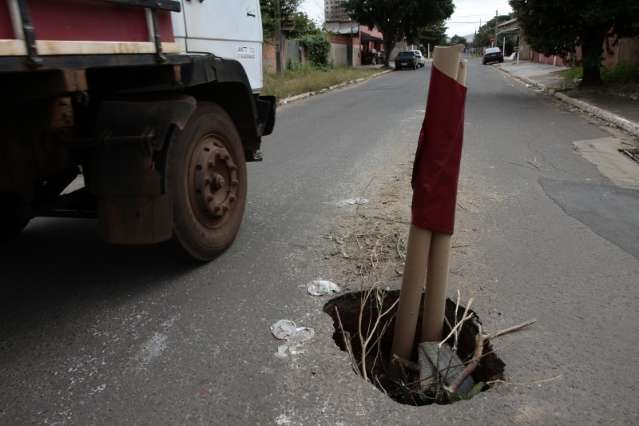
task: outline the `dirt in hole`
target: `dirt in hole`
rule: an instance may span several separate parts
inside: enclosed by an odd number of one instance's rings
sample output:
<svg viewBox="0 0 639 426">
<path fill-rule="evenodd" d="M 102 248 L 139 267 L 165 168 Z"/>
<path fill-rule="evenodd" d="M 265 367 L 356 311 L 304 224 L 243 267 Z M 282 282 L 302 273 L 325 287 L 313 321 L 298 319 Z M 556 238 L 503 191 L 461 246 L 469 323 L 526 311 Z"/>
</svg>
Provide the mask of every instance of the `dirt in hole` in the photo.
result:
<svg viewBox="0 0 639 426">
<path fill-rule="evenodd" d="M 325 304 L 324 311 L 332 317 L 335 331 L 332 337 L 339 348 L 350 353 L 351 357 L 352 367 L 357 375 L 364 377 L 362 370 L 364 364 L 368 380 L 389 397 L 400 403 L 420 406 L 434 403 L 445 404 L 460 400 L 441 393 L 437 395 L 419 390 L 419 372 L 407 370 L 406 376 L 399 382 L 389 375 L 389 364 L 393 335 L 395 313 L 399 296 L 399 290 L 390 291 L 380 290 L 366 296 L 366 292 L 352 292 L 333 299 Z M 504 379 L 505 363 L 494 353 L 490 342 L 486 341 L 483 348 L 483 356 L 471 376 L 481 391 L 489 390 L 491 382 Z M 475 348 L 476 337 L 479 332 L 477 324 L 481 324 L 475 311 L 469 310 L 473 318 L 464 322 L 459 332 L 457 354 L 465 364 L 471 359 Z M 446 306 L 446 323 L 444 327 L 445 336 L 450 332 L 451 326 L 462 320 L 465 307 L 459 306 L 455 315 L 456 303 L 448 298 Z M 362 346 L 359 329 L 361 311 L 361 319 L 363 340 L 370 336 L 366 359 L 362 359 Z M 374 325 L 380 314 L 390 310 L 375 329 Z M 420 336 L 421 313 L 420 315 L 416 336 Z M 412 361 L 417 362 L 416 349 Z"/>
</svg>

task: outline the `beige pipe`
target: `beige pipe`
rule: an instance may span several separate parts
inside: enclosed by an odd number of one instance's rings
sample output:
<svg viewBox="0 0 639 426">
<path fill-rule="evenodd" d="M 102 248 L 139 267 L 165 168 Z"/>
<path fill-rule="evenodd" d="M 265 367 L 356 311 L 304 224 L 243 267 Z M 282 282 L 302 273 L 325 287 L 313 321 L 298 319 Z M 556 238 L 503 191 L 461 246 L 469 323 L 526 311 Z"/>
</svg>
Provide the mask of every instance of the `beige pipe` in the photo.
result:
<svg viewBox="0 0 639 426">
<path fill-rule="evenodd" d="M 421 299 L 425 284 L 431 239 L 431 231 L 411 225 L 408 238 L 406 259 L 398 309 L 394 330 L 392 352 L 399 357 L 406 360 L 410 359 L 414 343 Z"/>
<path fill-rule="evenodd" d="M 421 229 L 411 224 L 408 238 L 406 259 L 398 309 L 393 338 L 392 353 L 403 359 L 410 359 L 412 354 L 421 300 L 426 280 L 431 244 L 432 231 Z M 456 78 L 460 71 L 460 64 L 466 73 L 464 64 L 459 63 L 463 44 L 449 47 L 435 47 L 433 55 L 433 65 L 445 74 Z"/>
<path fill-rule="evenodd" d="M 427 280 L 422 320 L 422 330 L 421 341 L 425 342 L 440 341 L 442 338 L 448 282 L 450 253 L 451 245 L 451 235 L 446 234 L 432 233 Z M 467 70 L 467 62 L 458 58 L 456 79 L 461 85 L 466 86 Z M 452 64 L 445 63 L 450 72 L 453 68 Z"/>
</svg>

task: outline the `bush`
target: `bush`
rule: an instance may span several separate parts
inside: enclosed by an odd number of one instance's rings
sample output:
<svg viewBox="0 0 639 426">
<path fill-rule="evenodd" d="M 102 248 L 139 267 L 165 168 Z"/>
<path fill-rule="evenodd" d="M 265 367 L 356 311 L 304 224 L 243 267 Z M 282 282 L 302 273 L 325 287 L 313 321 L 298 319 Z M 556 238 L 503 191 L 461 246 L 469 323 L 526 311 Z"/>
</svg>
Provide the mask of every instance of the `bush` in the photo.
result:
<svg viewBox="0 0 639 426">
<path fill-rule="evenodd" d="M 602 80 L 606 82 L 619 83 L 628 83 L 639 82 L 639 66 L 624 63 L 620 63 L 611 69 L 602 68 Z"/>
<path fill-rule="evenodd" d="M 612 68 L 601 67 L 601 74 L 602 80 L 606 83 L 620 83 L 622 84 L 639 82 L 639 66 L 623 63 L 621 63 Z M 566 79 L 571 81 L 582 78 L 583 72 L 581 67 L 573 67 L 562 72 L 562 76 Z"/>
<path fill-rule="evenodd" d="M 299 40 L 300 44 L 308 51 L 308 58 L 313 65 L 320 67 L 324 67 L 328 65 L 328 57 L 330 50 L 330 44 L 327 40 L 324 35 L 320 33 L 321 34 L 310 34 L 303 37 Z"/>
</svg>

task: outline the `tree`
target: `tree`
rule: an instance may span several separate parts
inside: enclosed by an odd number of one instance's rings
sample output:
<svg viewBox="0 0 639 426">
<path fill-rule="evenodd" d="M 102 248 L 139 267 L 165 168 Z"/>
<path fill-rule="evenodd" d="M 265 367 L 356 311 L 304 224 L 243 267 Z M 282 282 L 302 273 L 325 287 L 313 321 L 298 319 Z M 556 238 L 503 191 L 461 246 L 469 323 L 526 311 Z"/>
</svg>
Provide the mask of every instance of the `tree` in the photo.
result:
<svg viewBox="0 0 639 426">
<path fill-rule="evenodd" d="M 420 28 L 417 33 L 415 37 L 415 41 L 421 46 L 426 49 L 430 46 L 431 50 L 434 46 L 441 45 L 445 45 L 447 40 L 446 33 L 447 28 L 442 21 L 432 25 L 425 27 Z"/>
<path fill-rule="evenodd" d="M 509 0 L 519 22 L 522 27 L 527 41 L 534 49 L 546 54 L 556 54 L 564 56 L 575 51 L 577 46 L 581 46 L 583 75 L 582 85 L 601 85 L 601 65 L 604 43 L 608 37 L 625 37 L 639 34 L 639 1 L 633 0 Z"/>
<path fill-rule="evenodd" d="M 276 0 L 260 0 L 260 4 L 263 27 L 264 37 L 268 39 L 274 38 L 277 26 L 276 23 L 275 8 Z M 279 0 L 280 6 L 280 14 L 282 22 L 294 22 L 295 13 L 301 13 L 297 12 L 302 0 Z"/>
<path fill-rule="evenodd" d="M 451 45 L 463 44 L 465 46 L 468 44 L 467 39 L 463 37 L 456 34 L 451 38 L 450 42 L 450 46 Z"/>
<path fill-rule="evenodd" d="M 288 19 L 284 21 L 282 25 L 286 27 L 290 28 L 287 33 L 287 36 L 291 38 L 296 38 L 311 34 L 318 34 L 321 32 L 313 20 L 308 17 L 305 12 L 293 12 Z"/>
<path fill-rule="evenodd" d="M 497 22 L 503 22 L 508 20 L 513 17 L 509 14 L 505 15 L 500 15 L 495 17 L 488 21 L 484 25 L 480 26 L 475 37 L 473 41 L 473 46 L 477 48 L 489 47 L 491 44 L 491 39 L 495 37 L 495 30 Z"/>
<path fill-rule="evenodd" d="M 454 9 L 453 0 L 345 0 L 345 7 L 351 18 L 360 23 L 371 27 L 376 27 L 383 33 L 385 54 L 384 63 L 388 66 L 391 52 L 396 43 L 404 39 L 415 42 L 421 28 L 441 22 L 453 14 Z"/>
</svg>

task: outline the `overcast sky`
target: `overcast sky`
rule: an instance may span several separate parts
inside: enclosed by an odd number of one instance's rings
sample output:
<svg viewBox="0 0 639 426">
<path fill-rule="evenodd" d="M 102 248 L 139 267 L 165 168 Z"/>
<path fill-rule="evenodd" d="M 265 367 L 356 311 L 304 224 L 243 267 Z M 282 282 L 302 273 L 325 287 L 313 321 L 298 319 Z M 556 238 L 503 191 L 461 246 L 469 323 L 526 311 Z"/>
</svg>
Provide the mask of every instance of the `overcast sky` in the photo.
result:
<svg viewBox="0 0 639 426">
<path fill-rule="evenodd" d="M 446 24 L 448 29 L 446 33 L 450 36 L 455 34 L 462 35 L 473 34 L 479 26 L 480 19 L 483 23 L 495 16 L 495 11 L 499 10 L 499 14 L 504 14 L 512 11 L 507 0 L 454 0 L 455 7 L 455 11 L 453 15 Z M 319 23 L 323 23 L 324 19 L 324 0 L 304 0 L 302 6 L 302 10 L 308 14 L 312 19 Z"/>
</svg>

